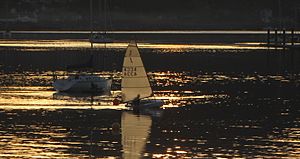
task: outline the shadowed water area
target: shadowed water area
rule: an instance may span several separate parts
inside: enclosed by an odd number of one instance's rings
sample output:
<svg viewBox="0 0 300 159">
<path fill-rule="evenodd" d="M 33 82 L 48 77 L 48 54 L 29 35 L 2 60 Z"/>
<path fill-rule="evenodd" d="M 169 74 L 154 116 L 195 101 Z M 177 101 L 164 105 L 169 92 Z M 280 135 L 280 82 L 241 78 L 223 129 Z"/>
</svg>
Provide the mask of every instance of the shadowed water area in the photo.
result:
<svg viewBox="0 0 300 159">
<path fill-rule="evenodd" d="M 113 98 L 109 96 L 95 96 L 92 101 L 90 96 L 82 96 L 59 94 L 51 87 L 54 72 L 60 78 L 79 71 L 68 66 L 88 61 L 93 56 L 93 74 L 109 77 L 113 79 L 112 94 L 120 92 L 121 69 L 127 43 L 95 44 L 95 49 L 91 53 L 89 42 L 84 40 L 0 40 L 0 62 L 1 66 L 0 83 L 0 158 L 99 158 L 105 157 L 128 158 L 208 158 L 222 157 L 229 158 L 235 157 L 250 158 L 300 158 L 300 97 L 299 50 L 276 48 L 267 48 L 254 43 L 230 44 L 202 44 L 148 43 L 142 42 L 138 44 L 154 93 L 154 98 L 164 100 L 163 109 L 152 112 L 147 112 L 137 115 L 127 110 L 124 105 L 114 106 L 112 102 Z M 80 73 L 91 71 L 83 68 Z"/>
</svg>

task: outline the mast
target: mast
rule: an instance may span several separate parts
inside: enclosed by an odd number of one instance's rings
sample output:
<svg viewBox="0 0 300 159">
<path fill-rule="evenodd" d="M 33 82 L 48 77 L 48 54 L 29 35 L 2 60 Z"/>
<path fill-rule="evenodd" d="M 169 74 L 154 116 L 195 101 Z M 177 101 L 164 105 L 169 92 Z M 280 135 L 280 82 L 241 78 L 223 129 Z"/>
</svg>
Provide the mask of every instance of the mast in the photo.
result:
<svg viewBox="0 0 300 159">
<path fill-rule="evenodd" d="M 90 0 L 90 29 L 91 33 L 90 31 L 90 38 L 91 48 L 91 52 L 92 54 L 93 46 L 93 40 L 92 42 L 93 34 L 93 0 Z"/>
<path fill-rule="evenodd" d="M 279 18 L 279 29 L 283 29 L 284 25 L 283 27 L 283 23 L 282 19 L 283 21 L 282 16 L 282 5 L 281 0 L 278 0 L 278 12 L 279 16 L 278 14 Z"/>
<path fill-rule="evenodd" d="M 107 2 L 108 1 L 104 0 L 104 5 L 103 3 L 104 7 L 104 38 L 103 36 L 104 40 L 104 48 L 105 52 L 104 50 L 103 63 L 103 70 L 105 67 L 105 57 L 106 49 L 107 45 L 106 44 L 107 37 L 106 33 L 107 27 Z"/>
<path fill-rule="evenodd" d="M 107 38 L 107 2 L 108 1 L 104 0 L 104 38 Z M 104 48 L 106 51 L 106 42 L 104 42 Z"/>
<path fill-rule="evenodd" d="M 107 26 L 107 2 L 108 1 L 104 0 L 104 33 L 106 36 Z"/>
<path fill-rule="evenodd" d="M 90 47 L 90 52 L 91 56 L 90 54 L 91 60 L 90 59 L 91 64 L 91 69 L 93 69 L 93 48 L 94 48 L 93 43 L 93 0 L 90 0 L 90 28 L 91 32 L 90 39 L 91 49 Z M 91 71 L 91 75 L 93 75 L 93 70 Z"/>
</svg>

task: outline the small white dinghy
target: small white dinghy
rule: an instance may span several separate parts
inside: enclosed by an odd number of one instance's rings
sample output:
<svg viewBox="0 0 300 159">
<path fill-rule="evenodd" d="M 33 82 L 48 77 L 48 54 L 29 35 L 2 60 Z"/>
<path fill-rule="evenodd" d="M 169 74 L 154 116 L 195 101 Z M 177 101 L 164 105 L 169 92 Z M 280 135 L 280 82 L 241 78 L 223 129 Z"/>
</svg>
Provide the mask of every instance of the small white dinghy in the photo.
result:
<svg viewBox="0 0 300 159">
<path fill-rule="evenodd" d="M 122 102 L 128 103 L 128 105 L 138 109 L 151 108 L 159 108 L 163 105 L 163 101 L 159 100 L 149 99 L 153 94 L 152 89 L 150 85 L 149 80 L 144 67 L 138 48 L 136 43 L 132 41 L 128 46 L 125 55 L 123 64 L 122 77 L 121 87 L 122 97 Z"/>
</svg>

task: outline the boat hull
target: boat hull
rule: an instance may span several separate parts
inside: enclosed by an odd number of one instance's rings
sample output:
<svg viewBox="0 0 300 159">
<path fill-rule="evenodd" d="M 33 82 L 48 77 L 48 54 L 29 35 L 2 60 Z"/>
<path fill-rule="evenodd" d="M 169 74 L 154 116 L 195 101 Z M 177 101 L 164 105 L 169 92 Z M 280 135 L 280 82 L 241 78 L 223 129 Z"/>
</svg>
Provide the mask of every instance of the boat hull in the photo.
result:
<svg viewBox="0 0 300 159">
<path fill-rule="evenodd" d="M 141 110 L 144 109 L 159 109 L 162 105 L 163 107 L 164 102 L 161 100 L 156 100 L 148 99 L 146 100 L 141 100 L 139 104 L 137 105 L 132 104 L 134 103 L 128 103 L 127 107 L 132 107 L 134 109 L 136 108 Z"/>
<path fill-rule="evenodd" d="M 103 80 L 87 81 L 89 80 L 83 81 L 78 80 L 76 81 L 70 81 L 66 79 L 61 79 L 63 80 L 59 80 L 55 81 L 53 85 L 55 90 L 61 92 L 76 92 L 87 93 L 94 92 L 101 93 L 110 92 L 111 88 L 111 85 L 112 81 L 108 79 L 109 80 Z"/>
</svg>

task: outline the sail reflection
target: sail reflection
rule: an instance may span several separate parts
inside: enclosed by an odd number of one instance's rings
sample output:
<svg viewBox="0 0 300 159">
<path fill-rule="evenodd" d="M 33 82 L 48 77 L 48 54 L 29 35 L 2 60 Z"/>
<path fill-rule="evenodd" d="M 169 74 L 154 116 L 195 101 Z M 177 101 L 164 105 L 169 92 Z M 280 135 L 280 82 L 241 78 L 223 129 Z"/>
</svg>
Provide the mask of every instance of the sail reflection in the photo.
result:
<svg viewBox="0 0 300 159">
<path fill-rule="evenodd" d="M 149 134 L 151 131 L 152 120 L 150 116 L 146 115 L 136 115 L 132 113 L 128 112 L 123 112 L 122 115 L 121 122 L 122 136 L 123 156 L 121 156 L 125 159 L 137 159 L 143 157 L 144 150 L 149 136 Z"/>
</svg>

